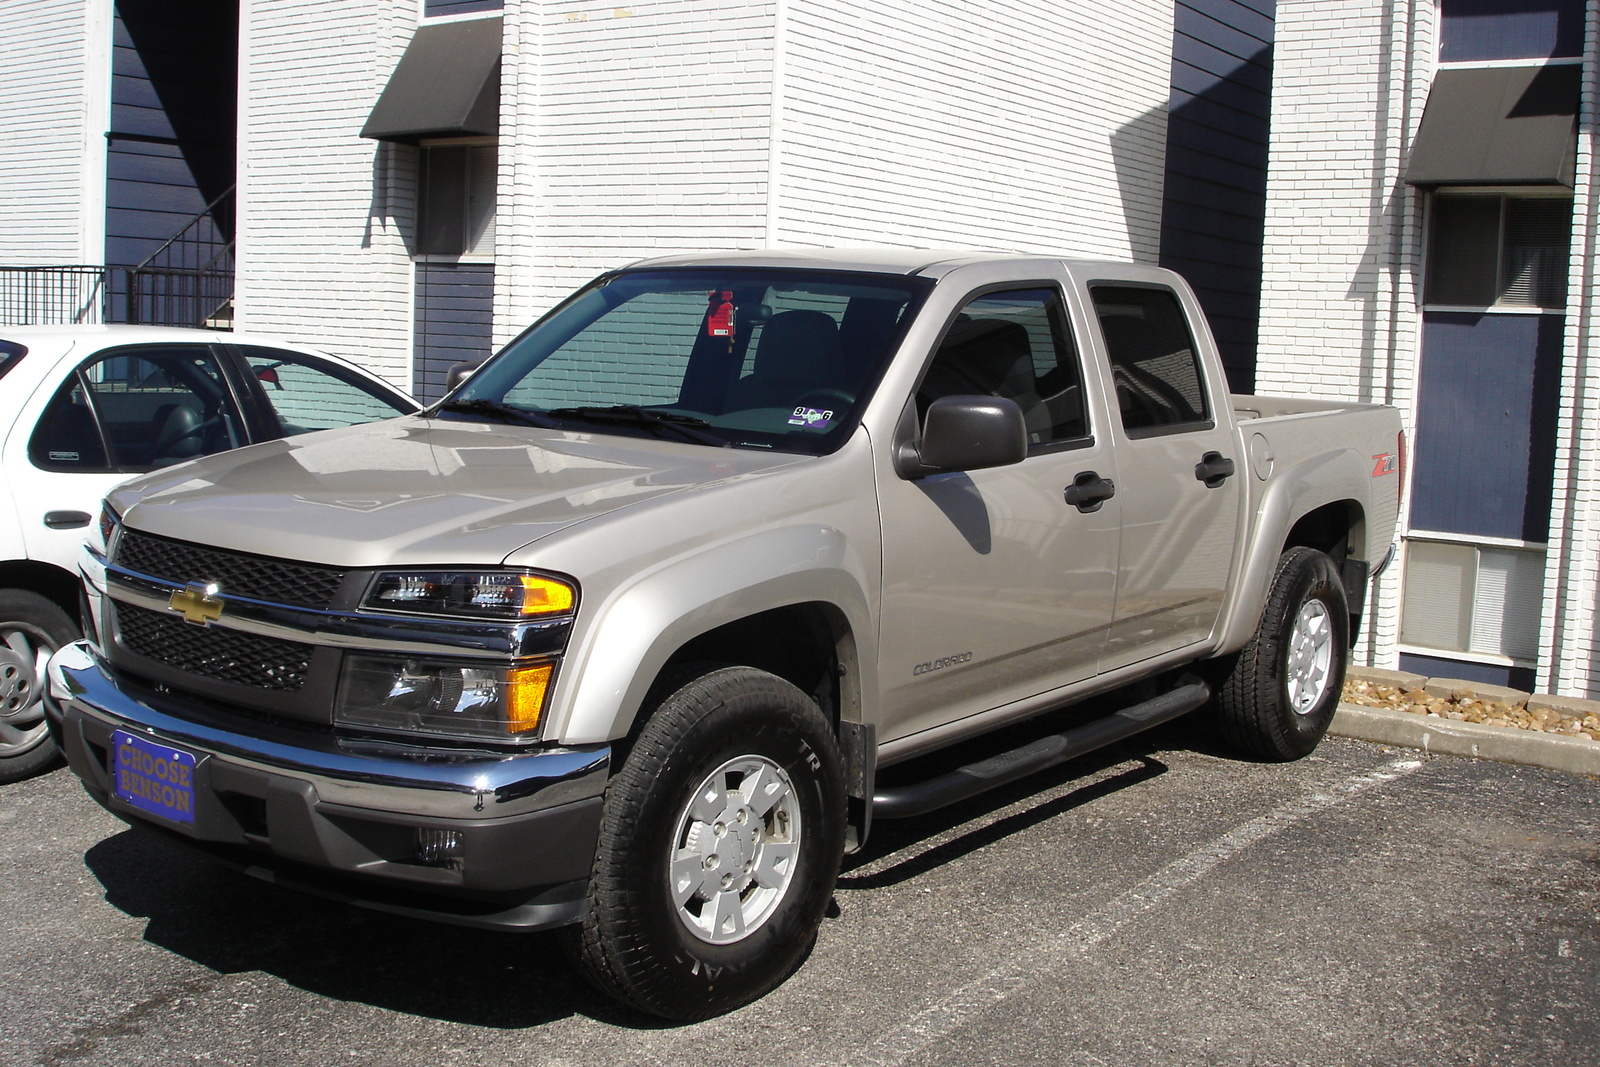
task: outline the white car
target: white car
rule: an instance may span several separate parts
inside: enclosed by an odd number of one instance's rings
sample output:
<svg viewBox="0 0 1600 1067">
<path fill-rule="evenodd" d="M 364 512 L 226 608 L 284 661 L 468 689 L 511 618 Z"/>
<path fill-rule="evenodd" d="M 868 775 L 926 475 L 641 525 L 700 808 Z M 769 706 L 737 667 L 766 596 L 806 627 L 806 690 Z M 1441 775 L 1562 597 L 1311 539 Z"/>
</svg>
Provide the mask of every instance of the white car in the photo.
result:
<svg viewBox="0 0 1600 1067">
<path fill-rule="evenodd" d="M 76 555 L 108 489 L 130 476 L 202 455 L 315 430 L 389 418 L 419 409 L 410 397 L 353 364 L 323 352 L 263 336 L 192 329 L 109 325 L 0 327 L 0 783 L 20 779 L 48 767 L 57 756 L 47 734 L 40 699 L 44 665 L 51 650 L 79 636 Z"/>
</svg>

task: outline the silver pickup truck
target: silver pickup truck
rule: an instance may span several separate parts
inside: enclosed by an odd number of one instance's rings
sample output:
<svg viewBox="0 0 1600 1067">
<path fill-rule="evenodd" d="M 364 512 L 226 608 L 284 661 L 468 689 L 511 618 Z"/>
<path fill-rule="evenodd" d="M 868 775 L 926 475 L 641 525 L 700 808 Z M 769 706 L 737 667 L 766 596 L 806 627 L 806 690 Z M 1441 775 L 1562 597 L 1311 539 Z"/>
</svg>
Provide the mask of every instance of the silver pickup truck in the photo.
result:
<svg viewBox="0 0 1600 1067">
<path fill-rule="evenodd" d="M 873 819 L 921 814 L 1204 707 L 1225 740 L 1260 759 L 1304 756 L 1327 729 L 1370 578 L 1392 549 L 1404 452 L 1398 413 L 1387 407 L 1228 395 L 1214 344 L 1192 293 L 1176 274 L 1148 267 L 1011 255 L 890 251 L 732 254 L 658 259 L 607 274 L 574 294 L 421 415 L 268 443 L 150 474 L 111 493 L 85 556 L 88 636 L 51 660 L 50 728 L 91 796 L 118 815 L 262 878 L 390 912 L 500 928 L 558 928 L 579 969 L 601 989 L 643 1010 L 686 1020 L 732 1009 L 781 983 L 814 942 L 844 853 L 862 846 Z M 1047 736 L 918 775 L 923 756 L 1069 704 L 1091 709 Z"/>
</svg>

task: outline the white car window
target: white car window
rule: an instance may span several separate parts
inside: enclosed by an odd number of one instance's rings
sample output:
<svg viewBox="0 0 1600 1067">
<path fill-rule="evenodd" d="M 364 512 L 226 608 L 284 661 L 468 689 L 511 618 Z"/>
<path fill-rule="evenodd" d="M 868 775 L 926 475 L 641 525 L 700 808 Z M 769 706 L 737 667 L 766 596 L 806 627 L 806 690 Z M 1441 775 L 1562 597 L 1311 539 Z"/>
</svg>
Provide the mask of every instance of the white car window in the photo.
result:
<svg viewBox="0 0 1600 1067">
<path fill-rule="evenodd" d="M 413 410 L 378 392 L 373 386 L 341 368 L 300 353 L 254 346 L 241 346 L 241 350 L 279 419 L 285 436 L 385 419 L 408 413 Z"/>
</svg>

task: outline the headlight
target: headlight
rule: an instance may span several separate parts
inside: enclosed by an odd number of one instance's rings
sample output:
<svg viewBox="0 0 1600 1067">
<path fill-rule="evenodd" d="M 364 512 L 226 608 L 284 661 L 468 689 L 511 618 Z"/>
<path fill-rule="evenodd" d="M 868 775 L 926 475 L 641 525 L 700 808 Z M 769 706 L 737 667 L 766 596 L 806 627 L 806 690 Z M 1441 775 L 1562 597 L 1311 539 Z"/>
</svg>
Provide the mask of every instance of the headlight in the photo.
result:
<svg viewBox="0 0 1600 1067">
<path fill-rule="evenodd" d="M 113 537 L 119 525 L 120 520 L 108 504 L 102 503 L 96 529 L 98 537 L 90 544 L 104 555 L 109 557 Z"/>
<path fill-rule="evenodd" d="M 514 666 L 407 658 L 353 655 L 346 658 L 334 714 L 335 724 L 462 739 L 529 740 L 538 726 L 554 669 L 553 662 Z"/>
<path fill-rule="evenodd" d="M 363 608 L 380 611 L 515 621 L 571 613 L 577 600 L 574 584 L 551 576 L 526 572 L 491 572 L 416 570 L 380 572 L 363 600 Z"/>
</svg>

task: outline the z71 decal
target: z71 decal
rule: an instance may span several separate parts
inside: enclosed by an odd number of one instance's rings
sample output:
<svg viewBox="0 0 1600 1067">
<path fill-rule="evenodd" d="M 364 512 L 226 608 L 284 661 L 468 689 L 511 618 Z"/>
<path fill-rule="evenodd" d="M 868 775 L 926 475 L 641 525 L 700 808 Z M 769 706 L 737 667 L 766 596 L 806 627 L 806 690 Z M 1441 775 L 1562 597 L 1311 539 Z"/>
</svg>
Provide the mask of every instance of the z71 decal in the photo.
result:
<svg viewBox="0 0 1600 1067">
<path fill-rule="evenodd" d="M 1399 462 L 1398 454 L 1393 453 L 1373 455 L 1374 465 L 1372 472 L 1372 477 L 1376 478 L 1384 475 L 1394 473 L 1398 470 Z"/>
</svg>

